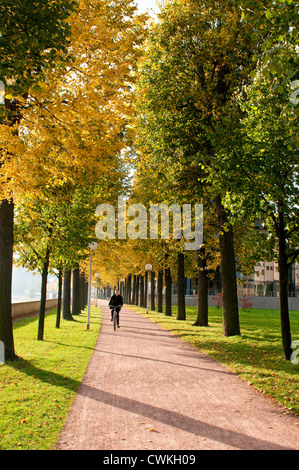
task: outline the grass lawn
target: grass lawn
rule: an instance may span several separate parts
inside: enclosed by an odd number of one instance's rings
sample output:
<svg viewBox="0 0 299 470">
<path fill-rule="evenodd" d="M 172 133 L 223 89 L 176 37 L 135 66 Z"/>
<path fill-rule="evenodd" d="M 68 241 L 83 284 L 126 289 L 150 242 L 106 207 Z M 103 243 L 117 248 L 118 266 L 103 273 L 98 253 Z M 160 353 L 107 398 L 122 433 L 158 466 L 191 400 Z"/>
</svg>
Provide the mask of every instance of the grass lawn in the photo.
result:
<svg viewBox="0 0 299 470">
<path fill-rule="evenodd" d="M 83 312 L 79 315 L 74 317 L 75 321 L 68 321 L 61 319 L 61 329 L 55 329 L 56 311 L 46 314 L 44 341 L 37 341 L 38 318 L 32 317 L 17 321 L 14 325 L 14 333 L 15 349 L 19 359 L 0 366 L 0 450 L 42 450 L 53 449 L 84 374 L 95 345 L 100 330 L 101 314 L 100 308 L 91 307 L 90 324 L 90 329 L 86 330 L 87 311 Z"/>
<path fill-rule="evenodd" d="M 280 313 L 276 310 L 266 310 L 256 309 L 240 310 L 240 318 L 241 336 L 229 337 L 224 337 L 222 327 L 222 310 L 215 307 L 209 307 L 209 327 L 198 327 L 192 326 L 196 319 L 197 307 L 186 307 L 186 321 L 176 321 L 177 307 L 172 307 L 172 318 L 150 310 L 148 316 L 145 309 L 129 305 L 129 308 L 142 314 L 180 337 L 211 356 L 248 381 L 262 392 L 270 396 L 282 404 L 288 412 L 299 414 L 299 366 L 283 360 L 280 321 Z M 290 312 L 290 317 L 292 336 L 292 341 L 299 340 L 299 312 Z"/>
</svg>

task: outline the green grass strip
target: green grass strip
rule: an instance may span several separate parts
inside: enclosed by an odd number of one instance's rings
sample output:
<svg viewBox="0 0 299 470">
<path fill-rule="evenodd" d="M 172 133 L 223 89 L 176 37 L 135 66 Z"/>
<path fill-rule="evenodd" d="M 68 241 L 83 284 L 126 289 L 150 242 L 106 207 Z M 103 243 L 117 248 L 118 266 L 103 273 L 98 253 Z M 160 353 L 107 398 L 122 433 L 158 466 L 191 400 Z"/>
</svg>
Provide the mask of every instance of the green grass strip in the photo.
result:
<svg viewBox="0 0 299 470">
<path fill-rule="evenodd" d="M 197 307 L 186 307 L 186 321 L 176 321 L 177 307 L 173 307 L 171 317 L 151 311 L 147 315 L 145 309 L 133 306 L 127 306 L 133 310 L 137 311 L 175 334 L 185 341 L 206 353 L 225 365 L 263 393 L 271 397 L 281 404 L 286 408 L 286 413 L 292 413 L 299 414 L 299 366 L 283 359 L 280 320 L 280 312 L 276 310 L 268 310 L 256 309 L 240 310 L 240 318 L 241 336 L 223 337 L 222 320 L 222 310 L 215 307 L 209 307 L 209 327 L 197 327 L 192 325 L 195 324 Z M 293 341 L 299 340 L 299 312 L 290 312 L 290 318 Z"/>
<path fill-rule="evenodd" d="M 74 321 L 61 320 L 61 329 L 55 329 L 56 311 L 48 313 L 45 320 L 44 341 L 36 341 L 38 323 L 37 316 L 17 321 L 14 325 L 14 336 L 16 353 L 20 359 L 0 365 L 0 450 L 50 450 L 54 448 L 80 384 L 92 354 L 100 330 L 101 318 L 101 312 L 100 308 L 91 307 L 90 322 L 90 330 L 86 329 L 87 312 L 85 311 L 74 317 Z"/>
</svg>

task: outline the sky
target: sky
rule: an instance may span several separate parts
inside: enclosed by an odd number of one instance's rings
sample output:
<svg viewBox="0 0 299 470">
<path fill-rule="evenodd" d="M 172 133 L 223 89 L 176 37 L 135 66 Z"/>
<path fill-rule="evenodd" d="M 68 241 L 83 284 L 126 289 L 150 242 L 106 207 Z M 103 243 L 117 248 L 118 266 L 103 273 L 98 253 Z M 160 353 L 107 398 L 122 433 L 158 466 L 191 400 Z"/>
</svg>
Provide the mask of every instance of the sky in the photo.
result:
<svg viewBox="0 0 299 470">
<path fill-rule="evenodd" d="M 139 11 L 142 13 L 149 9 L 153 9 L 155 12 L 159 11 L 158 6 L 157 8 L 156 1 L 154 0 L 136 0 L 136 2 L 138 6 Z"/>
</svg>

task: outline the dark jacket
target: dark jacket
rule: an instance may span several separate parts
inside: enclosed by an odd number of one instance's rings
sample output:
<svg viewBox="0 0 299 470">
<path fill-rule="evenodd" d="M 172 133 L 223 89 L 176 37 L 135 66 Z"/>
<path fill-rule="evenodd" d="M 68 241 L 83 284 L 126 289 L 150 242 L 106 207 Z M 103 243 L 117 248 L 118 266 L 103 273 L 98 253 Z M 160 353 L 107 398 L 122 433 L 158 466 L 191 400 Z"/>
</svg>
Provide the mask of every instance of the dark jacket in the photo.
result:
<svg viewBox="0 0 299 470">
<path fill-rule="evenodd" d="M 120 295 L 113 294 L 109 302 L 109 306 L 122 306 L 123 304 L 123 297 Z"/>
</svg>

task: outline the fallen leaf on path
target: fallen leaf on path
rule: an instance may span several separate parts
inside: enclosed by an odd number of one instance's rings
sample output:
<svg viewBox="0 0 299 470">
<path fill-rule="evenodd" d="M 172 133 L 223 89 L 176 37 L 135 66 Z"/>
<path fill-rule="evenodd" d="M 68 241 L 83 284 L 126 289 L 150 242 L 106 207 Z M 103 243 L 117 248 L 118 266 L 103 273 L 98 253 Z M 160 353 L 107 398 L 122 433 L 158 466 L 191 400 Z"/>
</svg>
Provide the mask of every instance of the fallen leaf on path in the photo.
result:
<svg viewBox="0 0 299 470">
<path fill-rule="evenodd" d="M 158 431 L 153 428 L 149 429 L 150 432 L 155 432 L 159 433 L 159 431 Z"/>
</svg>

